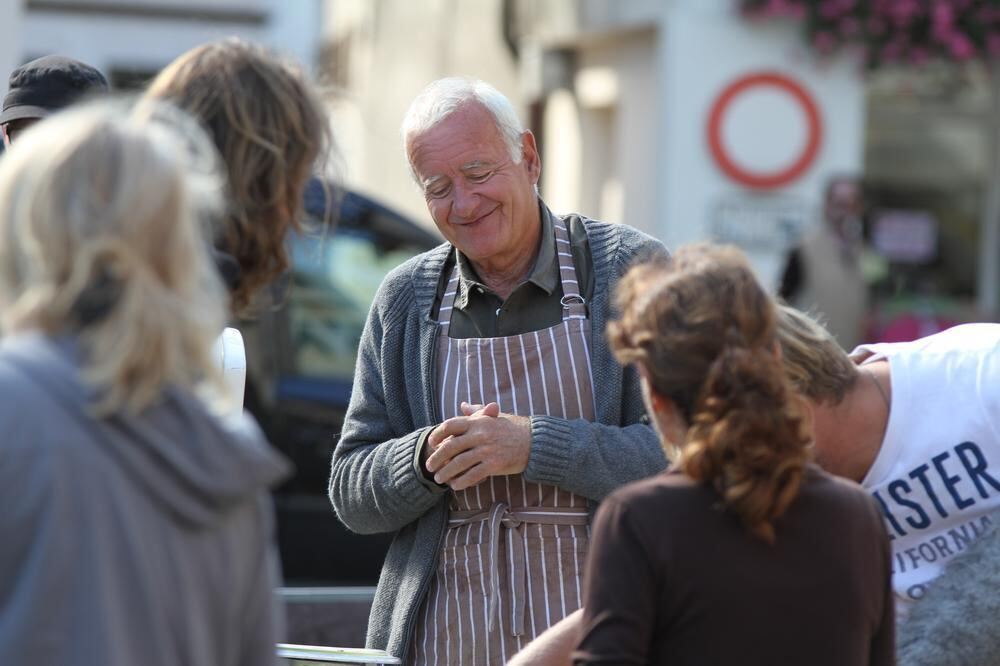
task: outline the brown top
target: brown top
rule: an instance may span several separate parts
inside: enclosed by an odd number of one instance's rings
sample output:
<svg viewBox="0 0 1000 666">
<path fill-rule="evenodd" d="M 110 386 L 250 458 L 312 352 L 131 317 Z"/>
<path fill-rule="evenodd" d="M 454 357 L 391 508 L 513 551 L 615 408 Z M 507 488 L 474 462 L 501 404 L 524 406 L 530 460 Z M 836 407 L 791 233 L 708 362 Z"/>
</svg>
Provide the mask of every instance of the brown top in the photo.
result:
<svg viewBox="0 0 1000 666">
<path fill-rule="evenodd" d="M 776 522 L 776 540 L 772 546 L 746 533 L 732 513 L 720 509 L 717 492 L 678 473 L 666 473 L 623 487 L 604 500 L 597 514 L 585 577 L 583 633 L 573 664 L 732 664 L 751 665 L 797 664 L 851 666 L 894 664 L 894 608 L 892 596 L 889 543 L 878 506 L 859 486 L 811 467 L 799 495 L 785 515 Z"/>
</svg>

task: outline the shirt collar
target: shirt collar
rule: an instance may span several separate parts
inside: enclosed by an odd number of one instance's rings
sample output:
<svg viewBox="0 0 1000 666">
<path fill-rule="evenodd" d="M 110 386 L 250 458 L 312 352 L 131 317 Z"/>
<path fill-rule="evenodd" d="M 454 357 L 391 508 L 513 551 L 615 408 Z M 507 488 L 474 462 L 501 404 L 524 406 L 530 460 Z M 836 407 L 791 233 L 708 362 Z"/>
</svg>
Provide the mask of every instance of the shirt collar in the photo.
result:
<svg viewBox="0 0 1000 666">
<path fill-rule="evenodd" d="M 539 252 L 534 266 L 528 276 L 526 281 L 533 283 L 548 294 L 552 294 L 561 279 L 555 247 L 554 224 L 551 213 L 539 198 L 538 204 L 540 212 L 541 228 Z M 472 289 L 479 289 L 486 293 L 491 290 L 482 282 L 469 259 L 456 248 L 456 259 L 459 272 L 459 284 L 455 307 L 463 310 L 467 307 L 469 294 Z"/>
</svg>

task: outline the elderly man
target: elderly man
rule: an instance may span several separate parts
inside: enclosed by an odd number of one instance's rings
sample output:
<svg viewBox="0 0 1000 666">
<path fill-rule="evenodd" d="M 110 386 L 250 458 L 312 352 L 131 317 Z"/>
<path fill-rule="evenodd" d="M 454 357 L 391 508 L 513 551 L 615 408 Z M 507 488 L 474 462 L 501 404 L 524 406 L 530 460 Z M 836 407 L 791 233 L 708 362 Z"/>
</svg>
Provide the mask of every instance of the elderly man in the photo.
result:
<svg viewBox="0 0 1000 666">
<path fill-rule="evenodd" d="M 88 96 L 108 93 L 108 83 L 104 76 L 95 68 L 79 61 L 61 56 L 49 55 L 31 61 L 15 69 L 10 76 L 7 93 L 4 99 L 0 119 L 5 145 L 10 145 L 16 135 L 43 118 Z"/>
<path fill-rule="evenodd" d="M 403 657 L 407 663 L 500 664 L 551 624 L 578 608 L 590 513 L 595 503 L 617 486 L 661 471 L 667 464 L 653 430 L 642 422 L 644 411 L 637 376 L 615 363 L 603 336 L 612 286 L 637 256 L 667 252 L 659 242 L 627 226 L 601 223 L 578 215 L 554 216 L 536 194 L 541 162 L 532 133 L 522 128 L 508 100 L 485 82 L 451 78 L 432 83 L 411 105 L 402 127 L 407 158 L 432 217 L 447 243 L 400 266 L 386 278 L 375 300 L 361 342 L 354 387 L 341 438 L 333 456 L 329 494 L 340 519 L 355 532 L 397 532 L 385 561 L 370 620 L 368 644 Z"/>
</svg>

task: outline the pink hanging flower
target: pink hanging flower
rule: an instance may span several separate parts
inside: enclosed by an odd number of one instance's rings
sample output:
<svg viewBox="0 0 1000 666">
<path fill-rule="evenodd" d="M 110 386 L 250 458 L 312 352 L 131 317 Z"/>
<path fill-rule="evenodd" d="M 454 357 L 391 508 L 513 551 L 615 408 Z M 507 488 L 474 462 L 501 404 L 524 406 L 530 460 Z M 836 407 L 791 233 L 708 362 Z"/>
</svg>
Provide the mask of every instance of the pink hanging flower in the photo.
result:
<svg viewBox="0 0 1000 666">
<path fill-rule="evenodd" d="M 840 35 L 846 39 L 852 38 L 858 35 L 861 30 L 861 23 L 859 19 L 853 16 L 846 16 L 841 18 L 838 25 L 838 31 Z"/>
<path fill-rule="evenodd" d="M 867 23 L 868 31 L 873 35 L 878 36 L 882 35 L 886 30 L 886 22 L 882 17 L 876 16 L 872 16 Z"/>
<path fill-rule="evenodd" d="M 807 11 L 806 7 L 804 3 L 790 4 L 786 12 L 786 16 L 795 19 L 801 19 L 805 18 Z"/>
<path fill-rule="evenodd" d="M 954 12 L 952 6 L 946 2 L 937 2 L 934 6 L 932 12 L 932 32 L 936 38 L 943 42 L 948 41 L 951 34 L 954 28 Z"/>
<path fill-rule="evenodd" d="M 967 36 L 958 32 L 953 32 L 949 42 L 950 51 L 953 57 L 958 60 L 967 60 L 975 56 L 976 52 L 975 46 Z"/>
<path fill-rule="evenodd" d="M 913 47 L 909 53 L 909 57 L 910 63 L 916 66 L 921 66 L 927 63 L 930 55 L 928 49 L 921 47 Z"/>
<path fill-rule="evenodd" d="M 879 53 L 879 57 L 882 61 L 889 62 L 894 62 L 900 59 L 904 50 L 904 45 L 900 40 L 896 39 L 885 44 Z"/>
<path fill-rule="evenodd" d="M 992 57 L 1000 57 L 1000 32 L 991 32 L 987 35 L 986 42 L 986 52 Z"/>
<path fill-rule="evenodd" d="M 819 9 L 819 13 L 822 18 L 828 20 L 833 19 L 840 15 L 843 11 L 841 4 L 838 0 L 823 0 L 820 5 Z"/>
<path fill-rule="evenodd" d="M 827 31 L 819 31 L 813 37 L 813 47 L 819 52 L 823 54 L 830 54 L 834 49 L 837 42 L 833 34 Z"/>
<path fill-rule="evenodd" d="M 764 13 L 776 16 L 783 16 L 787 11 L 789 4 L 788 0 L 768 0 L 763 9 Z"/>
</svg>

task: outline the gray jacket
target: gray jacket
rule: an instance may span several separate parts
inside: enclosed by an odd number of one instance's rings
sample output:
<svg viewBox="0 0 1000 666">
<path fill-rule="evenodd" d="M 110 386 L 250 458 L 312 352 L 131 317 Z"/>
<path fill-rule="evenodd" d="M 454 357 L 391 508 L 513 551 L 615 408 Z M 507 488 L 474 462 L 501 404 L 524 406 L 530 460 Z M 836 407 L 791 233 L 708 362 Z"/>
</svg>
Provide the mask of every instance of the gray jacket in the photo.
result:
<svg viewBox="0 0 1000 666">
<path fill-rule="evenodd" d="M 431 315 L 444 264 L 453 247 L 445 244 L 408 261 L 389 274 L 378 291 L 362 336 L 352 395 L 340 440 L 333 454 L 329 494 L 338 515 L 347 527 L 358 533 L 397 532 L 384 563 L 369 622 L 367 645 L 403 657 L 409 642 L 415 616 L 434 570 L 447 521 L 446 492 L 424 480 L 414 463 L 420 433 L 437 424 L 435 393 L 435 344 L 439 330 Z M 613 286 L 636 257 L 667 253 L 660 242 L 627 226 L 603 223 L 572 215 L 564 217 L 569 225 L 584 224 L 593 258 L 594 286 L 590 305 L 592 370 L 597 404 L 596 423 L 545 416 L 531 416 L 532 446 L 525 477 L 530 481 L 552 484 L 590 499 L 593 505 L 618 486 L 657 473 L 665 467 L 666 460 L 654 431 L 639 421 L 645 413 L 636 372 L 620 366 L 610 352 L 604 334 Z"/>
<path fill-rule="evenodd" d="M 1000 526 L 1000 512 L 991 516 L 995 526 L 990 532 L 973 542 L 967 551 L 953 561 L 928 589 L 926 597 L 916 604 L 897 631 L 897 658 L 900 666 L 1000 666 Z"/>
<path fill-rule="evenodd" d="M 135 417 L 119 414 L 97 420 L 88 411 L 91 393 L 79 382 L 74 342 L 29 334 L 6 338 L 0 346 L 0 534 L 0 664 L 99 666 L 240 666 L 273 665 L 281 618 L 272 593 L 279 581 L 276 554 L 272 547 L 273 517 L 267 488 L 286 474 L 287 464 L 272 451 L 251 420 L 239 414 L 225 422 L 210 415 L 199 400 L 179 391 L 167 390 L 160 401 Z"/>
</svg>

